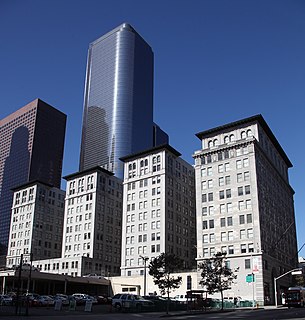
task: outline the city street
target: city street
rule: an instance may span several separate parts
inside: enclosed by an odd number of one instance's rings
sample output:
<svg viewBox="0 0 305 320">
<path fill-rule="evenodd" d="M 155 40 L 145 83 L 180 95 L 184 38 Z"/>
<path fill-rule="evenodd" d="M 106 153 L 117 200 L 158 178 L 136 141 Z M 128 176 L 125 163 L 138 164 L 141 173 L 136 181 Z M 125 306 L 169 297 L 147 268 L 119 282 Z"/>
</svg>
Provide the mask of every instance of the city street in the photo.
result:
<svg viewBox="0 0 305 320">
<path fill-rule="evenodd" d="M 232 319 L 236 320 L 241 319 L 259 319 L 268 320 L 285 319 L 289 320 L 300 319 L 305 319 L 305 308 L 295 308 L 291 309 L 285 308 L 280 308 L 276 309 L 272 307 L 267 309 L 255 309 L 257 310 L 245 309 L 232 310 L 225 312 L 220 312 L 216 311 L 212 312 L 195 314 L 189 314 L 185 312 L 171 312 L 169 316 L 162 312 L 132 313 L 120 313 L 116 312 L 108 313 L 100 313 L 99 310 L 95 309 L 90 313 L 86 313 L 77 311 L 67 311 L 53 312 L 53 310 L 47 309 L 40 309 L 38 313 L 33 309 L 29 316 L 4 316 L 0 315 L 1 320 L 18 319 L 24 319 L 35 320 L 43 318 L 49 319 L 60 320 L 64 319 L 67 320 L 77 319 L 100 320 L 107 320 L 122 319 L 126 320 L 143 319 L 151 319 L 151 320 L 163 318 L 169 318 L 173 320 L 188 319 L 192 320 L 203 319 L 211 319 L 215 320 L 228 319 Z"/>
</svg>

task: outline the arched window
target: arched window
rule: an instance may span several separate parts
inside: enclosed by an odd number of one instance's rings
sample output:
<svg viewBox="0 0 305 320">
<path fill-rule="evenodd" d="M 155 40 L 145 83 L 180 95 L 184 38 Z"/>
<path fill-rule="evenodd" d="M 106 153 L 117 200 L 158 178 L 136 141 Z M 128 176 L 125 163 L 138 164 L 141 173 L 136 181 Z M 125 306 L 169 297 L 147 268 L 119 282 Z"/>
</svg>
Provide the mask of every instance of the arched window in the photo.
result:
<svg viewBox="0 0 305 320">
<path fill-rule="evenodd" d="M 224 143 L 228 143 L 229 141 L 229 136 L 225 136 L 224 139 Z"/>
<path fill-rule="evenodd" d="M 145 166 L 148 166 L 148 159 L 145 159 Z"/>
<path fill-rule="evenodd" d="M 247 137 L 252 137 L 253 133 L 252 135 L 252 132 L 250 128 L 248 131 L 247 129 Z"/>
<path fill-rule="evenodd" d="M 214 145 L 214 146 L 218 146 L 219 142 L 218 144 L 218 139 L 214 139 L 214 143 L 213 141 Z"/>
<path fill-rule="evenodd" d="M 140 163 L 140 164 L 141 169 L 144 165 L 144 160 L 141 160 Z"/>
<path fill-rule="evenodd" d="M 157 162 L 158 164 L 161 160 L 160 154 L 158 157 L 157 155 Z"/>
<path fill-rule="evenodd" d="M 132 170 L 132 164 L 129 164 L 129 165 L 128 169 L 131 170 Z"/>
<path fill-rule="evenodd" d="M 133 170 L 137 169 L 136 168 L 136 163 L 134 161 L 133 166 Z"/>
<path fill-rule="evenodd" d="M 230 142 L 234 142 L 235 141 L 235 137 L 234 134 L 231 134 L 230 137 Z"/>
<path fill-rule="evenodd" d="M 208 143 L 208 147 L 210 148 L 213 147 L 213 141 L 211 139 Z"/>
<path fill-rule="evenodd" d="M 246 133 L 247 132 L 243 131 L 241 133 L 241 139 L 245 139 L 246 137 Z"/>
</svg>

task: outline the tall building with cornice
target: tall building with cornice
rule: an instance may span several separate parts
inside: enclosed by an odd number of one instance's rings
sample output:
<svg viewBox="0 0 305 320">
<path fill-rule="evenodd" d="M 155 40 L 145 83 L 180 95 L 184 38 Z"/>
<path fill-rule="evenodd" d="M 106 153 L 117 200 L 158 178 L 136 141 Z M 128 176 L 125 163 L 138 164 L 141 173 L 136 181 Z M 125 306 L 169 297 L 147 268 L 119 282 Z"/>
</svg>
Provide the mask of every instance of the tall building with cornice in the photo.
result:
<svg viewBox="0 0 305 320">
<path fill-rule="evenodd" d="M 293 166 L 267 124 L 261 115 L 251 117 L 198 133 L 197 137 L 201 140 L 201 149 L 194 153 L 196 182 L 197 236 L 197 261 L 200 262 L 220 251 L 227 252 L 228 262 L 232 268 L 239 268 L 237 281 L 238 285 L 233 286 L 226 294 L 256 301 L 261 304 L 274 303 L 274 277 L 281 275 L 297 266 L 297 246 L 293 196 L 294 192 L 289 183 L 287 170 Z M 278 292 L 285 289 L 289 286 L 289 277 L 283 277 L 278 282 Z M 247 275 L 255 275 L 255 282 L 246 283 Z"/>
<path fill-rule="evenodd" d="M 146 272 L 145 263 L 162 253 L 172 253 L 180 257 L 184 262 L 184 268 L 189 269 L 194 268 L 196 245 L 195 230 L 195 184 L 193 167 L 181 158 L 181 154 L 177 150 L 166 144 L 121 158 L 125 165 L 123 188 L 122 246 L 121 276 L 130 276 L 142 275 Z"/>
</svg>

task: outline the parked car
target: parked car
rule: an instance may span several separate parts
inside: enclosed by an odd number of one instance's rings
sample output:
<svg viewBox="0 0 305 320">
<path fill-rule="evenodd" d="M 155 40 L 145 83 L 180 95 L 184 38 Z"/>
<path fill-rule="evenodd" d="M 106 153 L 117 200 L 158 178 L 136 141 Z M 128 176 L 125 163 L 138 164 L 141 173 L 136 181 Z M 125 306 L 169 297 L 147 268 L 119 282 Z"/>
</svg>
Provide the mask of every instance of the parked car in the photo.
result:
<svg viewBox="0 0 305 320">
<path fill-rule="evenodd" d="M 176 295 L 174 298 L 174 300 L 179 302 L 182 303 L 187 303 L 187 296 L 185 295 L 183 295 L 179 294 L 181 295 Z"/>
<path fill-rule="evenodd" d="M 37 305 L 42 306 L 53 306 L 55 302 L 55 300 L 51 297 L 47 295 L 42 295 L 37 301 Z"/>
<path fill-rule="evenodd" d="M 69 299 L 67 295 L 61 294 L 56 294 L 54 298 L 55 302 L 57 301 L 55 300 L 60 300 L 62 301 L 62 305 L 69 305 Z"/>
<path fill-rule="evenodd" d="M 0 295 L 0 305 L 11 305 L 13 304 L 13 300 L 12 296 L 6 295 Z"/>
<path fill-rule="evenodd" d="M 98 304 L 107 304 L 108 300 L 105 296 L 100 295 L 95 297 L 97 300 Z"/>
<path fill-rule="evenodd" d="M 78 305 L 82 305 L 85 304 L 87 297 L 87 295 L 86 294 L 78 293 L 74 293 L 76 294 L 72 294 L 72 298 L 76 300 L 76 304 Z"/>
<path fill-rule="evenodd" d="M 153 302 L 145 299 L 141 296 L 140 295 L 126 294 L 116 294 L 112 299 L 112 306 L 119 310 L 123 308 L 134 308 L 138 310 L 147 309 L 151 308 L 154 306 Z"/>
</svg>

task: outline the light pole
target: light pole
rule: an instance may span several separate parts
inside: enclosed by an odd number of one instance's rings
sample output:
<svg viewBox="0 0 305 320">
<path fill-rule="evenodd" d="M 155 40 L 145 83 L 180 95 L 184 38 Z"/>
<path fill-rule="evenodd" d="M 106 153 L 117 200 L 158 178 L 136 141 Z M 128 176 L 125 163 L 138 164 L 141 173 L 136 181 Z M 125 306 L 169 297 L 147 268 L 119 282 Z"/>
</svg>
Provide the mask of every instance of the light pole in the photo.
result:
<svg viewBox="0 0 305 320">
<path fill-rule="evenodd" d="M 140 256 L 144 262 L 144 296 L 146 296 L 146 264 L 149 259 L 149 257 L 146 257 Z"/>
<path fill-rule="evenodd" d="M 300 268 L 295 268 L 297 269 L 293 269 L 277 277 L 274 277 L 274 292 L 275 304 L 276 308 L 278 306 L 277 297 L 277 288 L 276 281 L 281 278 L 285 276 L 290 273 L 300 274 L 302 273 L 302 269 Z"/>
</svg>

